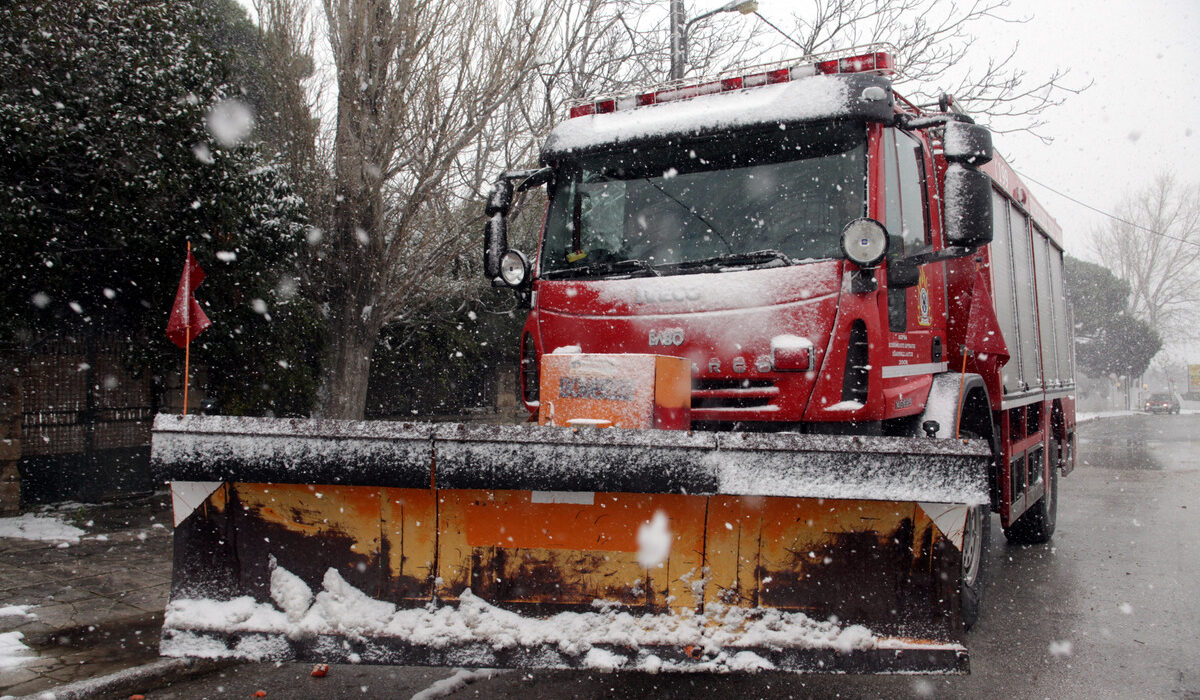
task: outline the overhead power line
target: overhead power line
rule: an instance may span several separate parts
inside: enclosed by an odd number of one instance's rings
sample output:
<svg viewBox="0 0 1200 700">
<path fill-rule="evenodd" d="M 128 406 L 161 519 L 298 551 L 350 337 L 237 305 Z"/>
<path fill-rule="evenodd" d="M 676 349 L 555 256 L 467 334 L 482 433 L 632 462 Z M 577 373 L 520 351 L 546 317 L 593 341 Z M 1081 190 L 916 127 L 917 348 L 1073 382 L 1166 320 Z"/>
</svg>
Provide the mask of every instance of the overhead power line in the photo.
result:
<svg viewBox="0 0 1200 700">
<path fill-rule="evenodd" d="M 1021 177 L 1042 187 L 1049 191 L 1092 211 L 1119 222 L 1151 234 L 1180 242 L 1200 248 L 1200 243 L 1184 238 L 1146 227 L 1113 214 L 1086 203 L 1072 196 L 1053 188 L 1014 168 L 1015 172 Z"/>
</svg>

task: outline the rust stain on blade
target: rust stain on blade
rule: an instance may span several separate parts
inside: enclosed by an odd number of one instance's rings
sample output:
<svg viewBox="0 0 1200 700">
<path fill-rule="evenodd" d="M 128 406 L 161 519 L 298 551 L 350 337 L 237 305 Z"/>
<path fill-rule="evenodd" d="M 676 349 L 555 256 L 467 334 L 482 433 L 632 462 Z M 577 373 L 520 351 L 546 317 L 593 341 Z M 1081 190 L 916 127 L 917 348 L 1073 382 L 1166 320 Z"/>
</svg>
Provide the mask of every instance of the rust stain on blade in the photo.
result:
<svg viewBox="0 0 1200 700">
<path fill-rule="evenodd" d="M 534 502 L 530 491 L 430 490 L 335 486 L 229 484 L 217 492 L 176 530 L 176 562 L 179 591 L 216 590 L 268 601 L 271 558 L 319 591 L 330 567 L 367 595 L 403 606 L 418 605 L 435 597 L 453 603 L 468 586 L 478 597 L 500 607 L 543 614 L 559 610 L 590 609 L 596 599 L 645 612 L 681 614 L 715 604 L 805 612 L 814 619 L 861 623 L 883 635 L 950 640 L 958 634 L 958 584 L 962 555 L 920 503 L 763 497 L 596 493 L 590 502 Z M 662 565 L 646 568 L 638 560 L 637 531 L 660 511 L 667 516 L 671 550 Z"/>
<path fill-rule="evenodd" d="M 956 625 L 959 567 L 957 551 L 916 504 L 905 502 L 823 500 L 819 499 L 714 497 L 710 508 L 706 557 L 712 580 L 705 593 L 706 602 L 749 607 L 760 606 L 805 612 L 816 619 L 836 619 L 894 633 L 926 634 L 937 633 L 942 637 Z"/>
<path fill-rule="evenodd" d="M 692 579 L 701 577 L 705 497 L 664 494 L 596 494 L 592 503 L 533 503 L 529 491 L 499 491 L 449 490 L 439 492 L 438 574 L 443 582 L 437 595 L 455 600 L 466 587 L 491 602 L 563 606 L 590 605 L 597 598 L 619 604 L 657 609 L 697 607 L 698 601 L 692 588 Z M 660 511 L 667 515 L 671 541 L 669 556 L 661 566 L 644 569 L 637 560 L 639 528 Z"/>
</svg>

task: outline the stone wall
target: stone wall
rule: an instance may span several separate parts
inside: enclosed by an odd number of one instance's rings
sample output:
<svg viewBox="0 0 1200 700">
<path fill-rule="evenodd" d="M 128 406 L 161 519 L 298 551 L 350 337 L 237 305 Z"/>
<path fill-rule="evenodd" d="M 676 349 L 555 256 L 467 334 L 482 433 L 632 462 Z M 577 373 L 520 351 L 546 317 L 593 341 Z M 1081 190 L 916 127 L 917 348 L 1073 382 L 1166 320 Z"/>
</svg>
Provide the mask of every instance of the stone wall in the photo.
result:
<svg viewBox="0 0 1200 700">
<path fill-rule="evenodd" d="M 18 462 L 21 456 L 22 398 L 20 379 L 14 372 L 9 371 L 0 376 L 0 515 L 12 515 L 19 511 L 21 500 L 21 488 Z"/>
</svg>

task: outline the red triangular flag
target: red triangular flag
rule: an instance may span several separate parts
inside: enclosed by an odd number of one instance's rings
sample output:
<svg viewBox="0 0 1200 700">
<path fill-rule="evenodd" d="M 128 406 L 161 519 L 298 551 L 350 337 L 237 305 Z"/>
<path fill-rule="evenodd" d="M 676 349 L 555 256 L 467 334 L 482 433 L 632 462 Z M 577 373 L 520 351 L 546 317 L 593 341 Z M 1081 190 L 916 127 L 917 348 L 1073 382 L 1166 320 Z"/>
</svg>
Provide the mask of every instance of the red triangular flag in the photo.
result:
<svg viewBox="0 0 1200 700">
<path fill-rule="evenodd" d="M 964 342 L 968 350 L 978 354 L 985 354 L 997 360 L 998 365 L 1004 365 L 1010 358 L 1009 351 L 1003 337 L 982 272 L 977 271 L 969 314 L 966 334 Z"/>
<path fill-rule="evenodd" d="M 204 279 L 206 274 L 189 251 L 184 267 L 173 306 L 169 318 L 166 336 L 179 347 L 183 348 L 193 339 L 212 324 L 192 294 Z"/>
</svg>

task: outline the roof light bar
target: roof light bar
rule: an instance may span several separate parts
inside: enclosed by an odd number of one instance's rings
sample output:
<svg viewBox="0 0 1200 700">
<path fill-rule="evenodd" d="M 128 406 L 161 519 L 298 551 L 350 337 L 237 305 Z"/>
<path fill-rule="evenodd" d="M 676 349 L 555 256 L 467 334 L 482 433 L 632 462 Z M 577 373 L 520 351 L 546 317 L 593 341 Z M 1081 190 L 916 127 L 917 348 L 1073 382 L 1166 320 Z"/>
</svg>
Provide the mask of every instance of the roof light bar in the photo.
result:
<svg viewBox="0 0 1200 700">
<path fill-rule="evenodd" d="M 856 73 L 873 73 L 879 75 L 891 75 L 895 73 L 894 54 L 888 51 L 873 51 L 868 53 L 758 72 L 740 76 L 728 77 L 682 86 L 675 84 L 657 90 L 629 96 L 612 97 L 576 104 L 570 108 L 570 118 L 610 113 L 615 111 L 694 98 L 699 96 L 739 90 L 771 84 L 783 83 L 811 76 Z"/>
<path fill-rule="evenodd" d="M 866 54 L 820 62 L 815 64 L 817 72 L 824 74 L 866 73 L 870 72 L 881 75 L 892 75 L 895 71 L 893 54 L 886 52 L 875 52 Z"/>
</svg>

